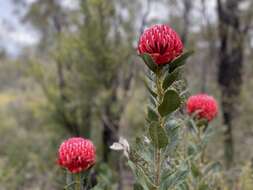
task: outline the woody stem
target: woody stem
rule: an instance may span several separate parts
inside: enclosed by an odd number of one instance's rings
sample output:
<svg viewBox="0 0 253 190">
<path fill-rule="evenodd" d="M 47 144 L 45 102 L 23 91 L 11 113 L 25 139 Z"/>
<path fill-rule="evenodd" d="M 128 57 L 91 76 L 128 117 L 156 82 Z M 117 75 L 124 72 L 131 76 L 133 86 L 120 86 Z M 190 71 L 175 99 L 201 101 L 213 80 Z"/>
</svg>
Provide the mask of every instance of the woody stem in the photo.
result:
<svg viewBox="0 0 253 190">
<path fill-rule="evenodd" d="M 75 190 L 81 190 L 81 173 L 77 173 L 76 175 L 75 173 Z"/>
<path fill-rule="evenodd" d="M 156 188 L 159 189 L 160 187 L 160 182 L 161 164 L 161 148 L 157 147 L 155 147 L 155 180 Z M 156 74 L 156 79 L 157 97 L 158 103 L 161 104 L 163 97 L 163 90 L 161 82 L 161 70 L 158 70 Z M 161 116 L 159 114 L 159 123 L 160 127 L 163 127 L 163 120 Z"/>
</svg>

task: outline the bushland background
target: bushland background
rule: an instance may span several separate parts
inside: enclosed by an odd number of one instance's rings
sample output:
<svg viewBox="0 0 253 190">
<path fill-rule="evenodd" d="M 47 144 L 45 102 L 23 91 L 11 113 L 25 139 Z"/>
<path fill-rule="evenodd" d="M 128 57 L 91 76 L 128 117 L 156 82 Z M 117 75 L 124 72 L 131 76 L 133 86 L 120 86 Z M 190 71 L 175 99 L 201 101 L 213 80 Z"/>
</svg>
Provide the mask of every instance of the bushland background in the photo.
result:
<svg viewBox="0 0 253 190">
<path fill-rule="evenodd" d="M 96 143 L 98 158 L 97 169 L 100 181 L 105 184 L 105 189 L 131 189 L 132 177 L 124 165 L 124 159 L 117 153 L 112 152 L 107 148 L 122 135 L 130 140 L 142 131 L 145 121 L 147 94 L 142 80 L 144 76 L 145 68 L 136 52 L 136 46 L 139 36 L 146 27 L 156 23 L 170 24 L 181 36 L 186 49 L 194 49 L 195 53 L 188 62 L 185 71 L 190 93 L 209 93 L 218 99 L 220 108 L 219 117 L 211 124 L 218 130 L 209 144 L 208 154 L 211 159 L 223 162 L 225 181 L 232 181 L 236 190 L 253 190 L 252 174 L 253 144 L 253 63 L 253 0 L 247 0 L 78 0 L 0 0 L 0 162 L 0 190 L 39 190 L 62 189 L 65 180 L 63 171 L 56 164 L 58 146 L 65 139 L 71 136 L 80 136 L 91 138 Z"/>
</svg>

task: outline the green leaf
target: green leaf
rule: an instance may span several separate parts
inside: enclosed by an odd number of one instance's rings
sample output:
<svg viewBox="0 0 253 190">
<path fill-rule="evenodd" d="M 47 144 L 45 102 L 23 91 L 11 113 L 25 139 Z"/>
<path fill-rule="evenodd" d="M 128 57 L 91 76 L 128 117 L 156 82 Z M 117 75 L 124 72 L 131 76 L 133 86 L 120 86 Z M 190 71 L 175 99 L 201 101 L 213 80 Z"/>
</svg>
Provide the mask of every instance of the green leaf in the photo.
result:
<svg viewBox="0 0 253 190">
<path fill-rule="evenodd" d="M 198 189 L 199 190 L 209 190 L 209 188 L 207 184 L 203 183 L 201 184 L 200 185 Z"/>
<path fill-rule="evenodd" d="M 194 120 L 190 118 L 188 121 L 188 125 L 190 128 L 191 129 L 192 129 L 195 134 L 198 134 L 199 130 L 199 129 L 196 124 Z"/>
<path fill-rule="evenodd" d="M 199 127 L 207 127 L 208 125 L 208 120 L 206 119 L 199 119 L 196 121 L 196 125 Z"/>
<path fill-rule="evenodd" d="M 151 96 L 149 96 L 149 100 L 150 104 L 152 107 L 156 107 L 157 106 L 157 102 L 155 98 Z"/>
<path fill-rule="evenodd" d="M 214 163 L 210 163 L 209 166 L 208 164 L 204 170 L 204 174 L 207 175 L 208 175 L 209 172 L 219 172 L 221 170 L 222 166 L 219 162 L 212 162 Z"/>
<path fill-rule="evenodd" d="M 182 54 L 182 55 L 178 57 L 169 64 L 170 68 L 170 72 L 172 72 L 177 68 L 185 64 L 186 59 L 191 55 L 193 54 L 193 51 L 189 51 Z"/>
<path fill-rule="evenodd" d="M 169 130 L 173 130 L 181 126 L 182 121 L 180 119 L 176 119 L 173 118 L 169 119 L 166 123 L 166 128 Z"/>
<path fill-rule="evenodd" d="M 101 188 L 100 185 L 97 185 L 90 190 L 103 190 L 102 186 Z"/>
<path fill-rule="evenodd" d="M 176 68 L 172 73 L 167 73 L 163 82 L 163 88 L 166 89 L 174 83 L 172 82 L 174 82 L 180 78 L 180 74 L 182 70 L 182 67 L 180 67 Z"/>
<path fill-rule="evenodd" d="M 167 169 L 165 171 L 164 169 L 161 177 L 161 180 L 162 182 L 166 180 L 167 178 L 176 173 L 176 171 L 175 170 Z"/>
<path fill-rule="evenodd" d="M 180 97 L 176 91 L 171 89 L 170 89 L 166 91 L 164 96 L 163 101 L 161 104 L 160 106 L 159 104 L 158 110 L 161 116 L 163 117 L 171 113 L 180 107 L 181 103 L 181 101 Z"/>
<path fill-rule="evenodd" d="M 147 88 L 152 97 L 156 98 L 157 96 L 157 94 L 151 89 L 146 80 L 144 80 L 145 87 Z"/>
<path fill-rule="evenodd" d="M 154 110 L 149 106 L 148 105 L 147 118 L 149 122 L 156 121 L 158 121 L 158 116 L 155 110 Z"/>
<path fill-rule="evenodd" d="M 191 165 L 191 172 L 194 178 L 198 178 L 198 177 L 202 176 L 202 174 L 198 167 L 193 163 Z"/>
<path fill-rule="evenodd" d="M 180 125 L 176 122 L 178 121 L 172 120 L 171 120 L 165 124 L 165 128 L 170 141 L 169 142 L 169 146 L 168 144 L 167 149 L 168 153 L 171 153 L 176 149 L 179 142 L 179 133 Z"/>
<path fill-rule="evenodd" d="M 145 63 L 151 71 L 156 72 L 158 66 L 157 65 L 153 60 L 151 56 L 149 54 L 143 53 L 145 54 L 140 55 Z"/>
<path fill-rule="evenodd" d="M 138 183 L 135 183 L 134 186 L 134 190 L 144 190 L 142 186 Z"/>
<path fill-rule="evenodd" d="M 128 164 L 131 169 L 132 170 L 134 174 L 136 179 L 143 189 L 144 190 L 149 190 L 147 183 L 149 181 L 148 176 L 145 175 L 141 168 L 136 166 L 132 161 L 128 160 Z"/>
<path fill-rule="evenodd" d="M 180 184 L 177 190 L 189 190 L 190 189 L 188 184 L 186 183 L 188 182 L 182 182 L 184 183 Z"/>
<path fill-rule="evenodd" d="M 146 73 L 146 77 L 149 81 L 154 82 L 155 82 L 156 77 L 155 74 L 150 71 Z"/>
<path fill-rule="evenodd" d="M 166 134 L 165 130 L 160 126 L 158 122 L 152 122 L 150 125 L 149 129 L 149 133 L 152 141 L 155 146 L 159 148 L 164 148 L 168 143 L 168 136 Z"/>
<path fill-rule="evenodd" d="M 197 154 L 198 152 L 198 147 L 193 143 L 189 143 L 187 150 L 188 157 L 189 156 L 193 156 Z"/>
<path fill-rule="evenodd" d="M 168 136 L 169 136 L 171 140 L 172 142 L 176 138 L 178 137 L 178 131 L 180 127 L 180 125 L 176 120 L 172 119 L 173 120 L 169 120 L 165 125 L 165 128 Z"/>
<path fill-rule="evenodd" d="M 174 173 L 168 175 L 167 178 L 163 178 L 161 182 L 162 184 L 162 189 L 173 189 L 173 187 L 178 186 L 176 185 L 182 184 L 185 180 L 188 174 L 188 170 L 186 169 L 182 170 L 179 170 Z"/>
</svg>

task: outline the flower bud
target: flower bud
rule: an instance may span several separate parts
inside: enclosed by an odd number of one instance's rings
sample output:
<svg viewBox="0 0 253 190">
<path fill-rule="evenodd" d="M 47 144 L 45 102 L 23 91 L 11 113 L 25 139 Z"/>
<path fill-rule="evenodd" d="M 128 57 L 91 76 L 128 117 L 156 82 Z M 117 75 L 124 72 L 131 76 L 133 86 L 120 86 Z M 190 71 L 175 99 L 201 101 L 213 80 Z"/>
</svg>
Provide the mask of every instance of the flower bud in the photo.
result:
<svg viewBox="0 0 253 190">
<path fill-rule="evenodd" d="M 205 120 L 210 121 L 212 120 L 216 117 L 218 110 L 217 102 L 216 101 L 213 97 L 206 94 L 197 94 L 199 95 L 195 95 L 188 98 L 187 103 L 187 111 L 189 115 L 196 114 L 196 117 L 199 119 L 207 119 Z"/>
<path fill-rule="evenodd" d="M 183 52 L 183 45 L 181 40 L 178 34 L 171 28 L 167 25 L 161 24 L 159 25 L 155 25 L 145 30 L 143 34 L 141 36 L 139 40 L 138 49 L 139 54 L 143 54 L 146 53 L 150 55 L 153 59 L 156 64 L 160 65 L 169 63 Z"/>
<path fill-rule="evenodd" d="M 96 152 L 95 147 L 91 141 L 87 139 L 84 139 L 79 137 L 75 137 L 67 140 L 62 143 L 58 151 L 58 164 L 63 167 L 68 169 L 71 173 L 76 173 L 87 170 L 88 169 L 93 165 L 95 164 L 96 156 Z"/>
</svg>

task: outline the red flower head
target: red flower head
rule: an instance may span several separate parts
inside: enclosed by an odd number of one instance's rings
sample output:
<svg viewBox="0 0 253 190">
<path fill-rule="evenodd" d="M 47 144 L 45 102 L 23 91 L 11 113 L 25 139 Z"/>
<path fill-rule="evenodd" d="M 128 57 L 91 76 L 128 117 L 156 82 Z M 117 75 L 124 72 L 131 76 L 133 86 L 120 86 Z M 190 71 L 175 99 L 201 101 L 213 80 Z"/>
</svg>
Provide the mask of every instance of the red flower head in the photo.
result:
<svg viewBox="0 0 253 190">
<path fill-rule="evenodd" d="M 177 33 L 171 28 L 167 25 L 162 24 L 160 25 L 155 25 L 145 30 L 143 34 L 141 36 L 139 40 L 138 49 L 139 54 L 147 53 L 147 54 L 151 55 L 156 64 L 162 65 L 170 62 L 175 58 L 180 55 L 183 51 L 183 45 L 181 40 Z"/>
<path fill-rule="evenodd" d="M 89 140 L 78 137 L 74 137 L 67 140 L 62 143 L 58 151 L 58 164 L 63 167 L 68 169 L 71 173 L 77 173 L 86 170 L 95 164 L 96 156 L 96 151 L 94 146 L 92 142 Z"/>
<path fill-rule="evenodd" d="M 209 121 L 211 121 L 217 115 L 218 109 L 217 103 L 215 99 L 213 97 L 206 94 L 197 94 L 199 95 L 195 95 L 188 98 L 187 103 L 187 111 L 190 115 L 194 113 L 196 113 L 198 118 L 202 119 L 206 119 Z"/>
</svg>

